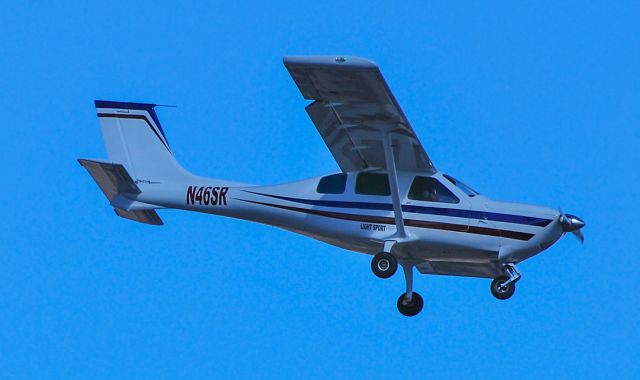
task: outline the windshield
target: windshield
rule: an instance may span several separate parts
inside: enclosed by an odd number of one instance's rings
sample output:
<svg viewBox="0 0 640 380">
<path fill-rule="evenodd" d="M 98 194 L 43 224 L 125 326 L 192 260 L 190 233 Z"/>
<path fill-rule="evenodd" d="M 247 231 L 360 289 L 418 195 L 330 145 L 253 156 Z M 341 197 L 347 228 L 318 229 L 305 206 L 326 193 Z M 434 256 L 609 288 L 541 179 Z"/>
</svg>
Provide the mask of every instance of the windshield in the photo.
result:
<svg viewBox="0 0 640 380">
<path fill-rule="evenodd" d="M 479 195 L 479 193 L 460 181 L 446 174 L 443 174 L 444 177 L 470 197 L 472 197 L 476 195 Z"/>
<path fill-rule="evenodd" d="M 459 203 L 459 199 L 437 179 L 429 177 L 416 176 L 412 184 L 407 197 L 412 200 L 426 201 L 430 202 Z"/>
</svg>

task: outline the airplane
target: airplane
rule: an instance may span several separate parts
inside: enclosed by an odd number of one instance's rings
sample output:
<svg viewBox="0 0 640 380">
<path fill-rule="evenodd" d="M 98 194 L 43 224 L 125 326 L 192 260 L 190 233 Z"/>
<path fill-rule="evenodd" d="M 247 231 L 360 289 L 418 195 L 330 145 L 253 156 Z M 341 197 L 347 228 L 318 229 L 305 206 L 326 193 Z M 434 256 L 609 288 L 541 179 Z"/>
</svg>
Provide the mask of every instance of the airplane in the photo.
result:
<svg viewBox="0 0 640 380">
<path fill-rule="evenodd" d="M 406 288 L 397 301 L 398 312 L 408 317 L 417 315 L 423 308 L 423 298 L 412 289 L 414 268 L 421 274 L 464 276 L 493 279 L 489 289 L 496 299 L 505 300 L 511 297 L 521 276 L 515 265 L 548 249 L 566 233 L 570 232 L 583 242 L 584 220 L 558 209 L 496 201 L 476 191 L 457 179 L 436 169 L 384 79 L 377 65 L 368 59 L 342 56 L 297 56 L 284 58 L 284 64 L 305 99 L 311 101 L 306 111 L 340 168 L 339 172 L 285 184 L 261 186 L 198 176 L 187 171 L 176 161 L 155 111 L 155 104 L 95 100 L 95 105 L 109 160 L 78 159 L 100 188 L 118 216 L 141 223 L 163 225 L 156 209 L 179 209 L 242 219 L 274 226 L 348 250 L 372 255 L 371 270 L 377 277 L 385 279 L 394 275 L 400 265 L 404 273 Z"/>
</svg>

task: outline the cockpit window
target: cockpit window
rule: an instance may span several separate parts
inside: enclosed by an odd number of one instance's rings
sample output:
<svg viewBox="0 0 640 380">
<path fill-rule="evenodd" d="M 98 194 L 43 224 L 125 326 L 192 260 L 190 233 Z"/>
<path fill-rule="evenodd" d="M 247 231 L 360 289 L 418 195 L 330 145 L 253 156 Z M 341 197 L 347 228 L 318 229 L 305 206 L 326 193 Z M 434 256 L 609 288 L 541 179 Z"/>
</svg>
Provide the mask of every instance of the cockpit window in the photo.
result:
<svg viewBox="0 0 640 380">
<path fill-rule="evenodd" d="M 408 198 L 413 200 L 448 203 L 459 203 L 459 199 L 449 190 L 436 179 L 431 177 L 416 176 L 409 191 Z"/>
<path fill-rule="evenodd" d="M 479 195 L 479 193 L 465 184 L 446 174 L 442 175 L 449 181 L 456 186 L 461 190 L 467 195 L 470 197 L 472 197 L 476 195 Z"/>
<path fill-rule="evenodd" d="M 317 188 L 317 193 L 330 194 L 341 194 L 345 192 L 346 183 L 347 175 L 343 173 L 337 174 L 326 176 L 320 179 Z"/>
<path fill-rule="evenodd" d="M 369 195 L 377 195 L 386 196 L 390 195 L 390 188 L 388 179 L 388 175 L 383 173 L 368 173 L 359 173 L 356 180 L 356 193 L 360 194 Z"/>
</svg>

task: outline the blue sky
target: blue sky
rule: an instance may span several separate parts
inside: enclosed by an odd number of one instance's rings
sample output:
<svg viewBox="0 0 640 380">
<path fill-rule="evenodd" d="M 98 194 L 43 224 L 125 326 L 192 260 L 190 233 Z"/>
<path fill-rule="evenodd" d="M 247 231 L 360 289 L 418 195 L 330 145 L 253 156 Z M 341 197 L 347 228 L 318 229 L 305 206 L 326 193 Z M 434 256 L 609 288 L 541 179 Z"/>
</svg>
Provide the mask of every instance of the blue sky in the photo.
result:
<svg viewBox="0 0 640 380">
<path fill-rule="evenodd" d="M 628 378 L 640 376 L 638 310 L 637 192 L 640 133 L 640 5 L 636 2 L 493 2 L 390 3 L 320 2 L 219 4 L 215 3 L 108 2 L 3 5 L 0 16 L 0 102 L 3 112 L 0 145 L 4 162 L 0 239 L 0 378 L 357 378 L 489 377 Z M 513 299 L 500 303 L 489 294 L 489 280 L 420 275 L 414 284 L 425 300 L 425 310 L 416 318 L 403 318 L 394 305 L 403 288 L 402 275 L 383 282 L 370 274 L 369 256 L 352 253 L 270 227 L 180 211 L 161 211 L 165 226 L 158 229 L 117 218 L 96 186 L 74 159 L 81 157 L 106 158 L 93 105 L 93 99 L 153 102 L 179 106 L 157 110 L 175 155 L 186 168 L 199 174 L 260 184 L 280 183 L 331 172 L 338 168 L 303 109 L 305 103 L 281 62 L 283 55 L 353 54 L 375 60 L 437 167 L 460 178 L 491 198 L 562 207 L 587 221 L 585 246 L 568 237 L 520 267 L 524 276 Z"/>
</svg>

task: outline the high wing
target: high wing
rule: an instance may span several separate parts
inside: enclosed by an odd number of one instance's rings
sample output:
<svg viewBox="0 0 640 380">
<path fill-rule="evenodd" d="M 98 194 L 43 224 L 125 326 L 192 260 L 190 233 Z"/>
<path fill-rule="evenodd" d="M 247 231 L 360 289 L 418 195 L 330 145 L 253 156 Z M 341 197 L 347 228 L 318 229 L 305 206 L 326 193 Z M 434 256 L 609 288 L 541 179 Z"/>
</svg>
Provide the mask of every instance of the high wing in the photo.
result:
<svg viewBox="0 0 640 380">
<path fill-rule="evenodd" d="M 380 169 L 386 169 L 384 139 L 388 137 L 394 152 L 395 164 L 397 171 L 418 171 L 432 174 L 436 170 L 389 88 L 376 64 L 366 59 L 351 57 L 310 56 L 312 57 L 284 57 L 284 63 L 305 99 L 315 100 L 305 109 L 343 172 Z"/>
</svg>

